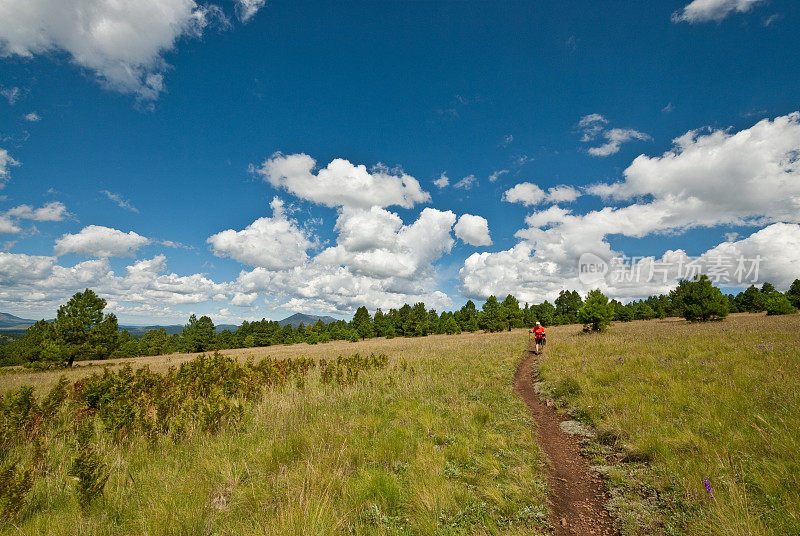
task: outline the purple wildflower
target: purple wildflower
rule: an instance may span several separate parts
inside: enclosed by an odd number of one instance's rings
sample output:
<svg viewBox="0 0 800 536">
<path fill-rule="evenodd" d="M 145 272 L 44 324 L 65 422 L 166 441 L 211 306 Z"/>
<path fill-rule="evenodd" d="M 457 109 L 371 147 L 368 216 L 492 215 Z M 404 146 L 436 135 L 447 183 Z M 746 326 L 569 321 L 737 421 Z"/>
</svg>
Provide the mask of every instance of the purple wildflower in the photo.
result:
<svg viewBox="0 0 800 536">
<path fill-rule="evenodd" d="M 711 499 L 714 499 L 713 488 L 710 482 L 707 478 L 704 478 L 703 481 L 704 486 Z"/>
</svg>

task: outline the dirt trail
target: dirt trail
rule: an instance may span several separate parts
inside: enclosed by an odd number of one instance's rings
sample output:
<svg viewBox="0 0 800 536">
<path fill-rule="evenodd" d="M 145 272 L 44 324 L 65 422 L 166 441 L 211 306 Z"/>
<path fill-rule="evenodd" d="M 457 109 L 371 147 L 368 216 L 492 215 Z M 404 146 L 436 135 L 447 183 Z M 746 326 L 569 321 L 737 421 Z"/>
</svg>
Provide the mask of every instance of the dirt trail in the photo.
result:
<svg viewBox="0 0 800 536">
<path fill-rule="evenodd" d="M 559 425 L 565 419 L 558 415 L 553 407 L 548 407 L 534 390 L 534 369 L 537 357 L 529 349 L 516 371 L 514 385 L 516 391 L 525 402 L 537 424 L 539 442 L 547 457 L 548 467 L 548 479 L 552 492 L 550 502 L 551 522 L 555 529 L 555 536 L 616 536 L 618 533 L 609 514 L 604 507 L 607 497 L 602 481 L 590 471 L 590 464 L 580 453 L 579 440 L 563 431 Z"/>
</svg>

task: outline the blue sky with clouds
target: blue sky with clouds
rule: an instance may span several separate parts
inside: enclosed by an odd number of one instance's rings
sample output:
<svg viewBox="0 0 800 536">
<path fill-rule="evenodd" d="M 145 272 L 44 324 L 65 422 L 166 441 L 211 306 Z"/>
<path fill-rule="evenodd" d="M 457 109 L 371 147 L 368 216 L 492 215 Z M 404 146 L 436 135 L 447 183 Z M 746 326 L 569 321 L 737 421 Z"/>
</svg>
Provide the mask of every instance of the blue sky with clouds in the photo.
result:
<svg viewBox="0 0 800 536">
<path fill-rule="evenodd" d="M 440 310 L 510 292 L 531 303 L 555 297 L 560 289 L 598 287 L 623 300 L 669 290 L 690 258 L 712 261 L 762 258 L 759 276 L 784 287 L 799 275 L 800 247 L 800 48 L 797 36 L 800 12 L 792 0 L 689 0 L 665 2 L 332 2 L 140 0 L 122 5 L 101 0 L 2 0 L 0 14 L 0 310 L 28 317 L 49 317 L 70 294 L 89 285 L 100 293 L 125 323 L 183 322 L 190 312 L 209 314 L 218 322 L 281 317 L 294 310 L 347 317 L 359 305 L 390 307 L 422 300 Z M 667 277 L 584 282 L 578 275 L 578 259 L 587 252 L 606 260 L 625 255 L 646 272 L 669 264 Z"/>
</svg>

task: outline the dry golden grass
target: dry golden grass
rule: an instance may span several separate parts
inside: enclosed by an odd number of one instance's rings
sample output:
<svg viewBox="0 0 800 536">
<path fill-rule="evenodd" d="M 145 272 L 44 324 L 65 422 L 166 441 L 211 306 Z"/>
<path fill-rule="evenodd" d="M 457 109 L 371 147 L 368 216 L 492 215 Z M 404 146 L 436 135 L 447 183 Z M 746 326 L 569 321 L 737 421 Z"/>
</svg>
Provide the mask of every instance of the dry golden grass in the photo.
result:
<svg viewBox="0 0 800 536">
<path fill-rule="evenodd" d="M 278 359 L 304 357 L 315 359 L 334 359 L 339 355 L 382 353 L 392 356 L 411 355 L 423 355 L 435 359 L 449 352 L 447 348 L 483 344 L 488 340 L 513 336 L 520 340 L 528 335 L 526 330 L 515 330 L 511 333 L 489 334 L 479 332 L 456 335 L 433 335 L 422 338 L 375 338 L 357 342 L 337 341 L 314 345 L 303 343 L 264 347 L 223 350 L 219 353 L 244 361 L 251 357 L 258 360 L 268 356 Z M 163 372 L 172 366 L 177 366 L 196 357 L 202 353 L 174 353 L 156 356 L 76 362 L 74 368 L 40 372 L 31 371 L 20 366 L 0 368 L 0 393 L 25 385 L 33 385 L 37 393 L 46 392 L 63 375 L 71 382 L 101 371 L 105 366 L 114 371 L 129 363 L 134 369 L 147 365 L 153 372 Z M 518 350 L 520 356 L 524 349 L 525 341 Z"/>
</svg>

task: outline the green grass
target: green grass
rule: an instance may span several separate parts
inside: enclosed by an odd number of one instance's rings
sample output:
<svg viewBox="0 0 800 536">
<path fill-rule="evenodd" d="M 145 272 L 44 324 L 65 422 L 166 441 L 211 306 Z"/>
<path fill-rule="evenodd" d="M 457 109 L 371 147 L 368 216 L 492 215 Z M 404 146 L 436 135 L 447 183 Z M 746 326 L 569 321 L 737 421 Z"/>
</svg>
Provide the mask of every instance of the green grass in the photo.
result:
<svg viewBox="0 0 800 536">
<path fill-rule="evenodd" d="M 565 402 L 579 418 L 597 427 L 600 443 L 613 444 L 625 461 L 605 470 L 614 491 L 613 503 L 626 534 L 658 534 L 779 535 L 800 534 L 800 315 L 769 317 L 758 315 L 734 315 L 722 322 L 691 324 L 677 320 L 617 323 L 604 334 L 583 334 L 578 327 L 552 328 L 540 371 L 544 389 Z M 591 447 L 599 464 L 611 453 L 597 443 Z M 713 487 L 713 500 L 707 493 L 702 479 L 707 478 Z"/>
<path fill-rule="evenodd" d="M 245 404 L 245 415 L 239 423 L 212 436 L 193 429 L 176 442 L 162 436 L 153 447 L 140 436 L 120 445 L 105 433 L 99 433 L 95 445 L 111 472 L 103 496 L 82 513 L 68 472 L 75 455 L 74 434 L 51 434 L 44 438 L 47 451 L 44 475 L 36 480 L 24 508 L 0 532 L 7 534 L 91 535 L 408 534 L 543 534 L 547 532 L 544 465 L 526 408 L 512 390 L 512 376 L 528 337 L 522 331 L 489 335 L 480 334 L 295 346 L 234 353 L 238 356 L 306 357 L 329 360 L 339 354 L 381 352 L 389 355 L 389 367 L 360 374 L 355 386 L 324 385 L 316 368 L 299 389 L 294 384 L 265 390 L 259 399 Z M 40 397 L 59 376 L 49 372 L 33 375 Z M 5 458 L 30 462 L 30 445 L 17 445 Z M 182 357 L 137 360 L 162 370 Z M 0 390 L 19 386 L 18 374 L 0 375 Z M 72 380 L 92 370 L 72 372 Z"/>
</svg>

